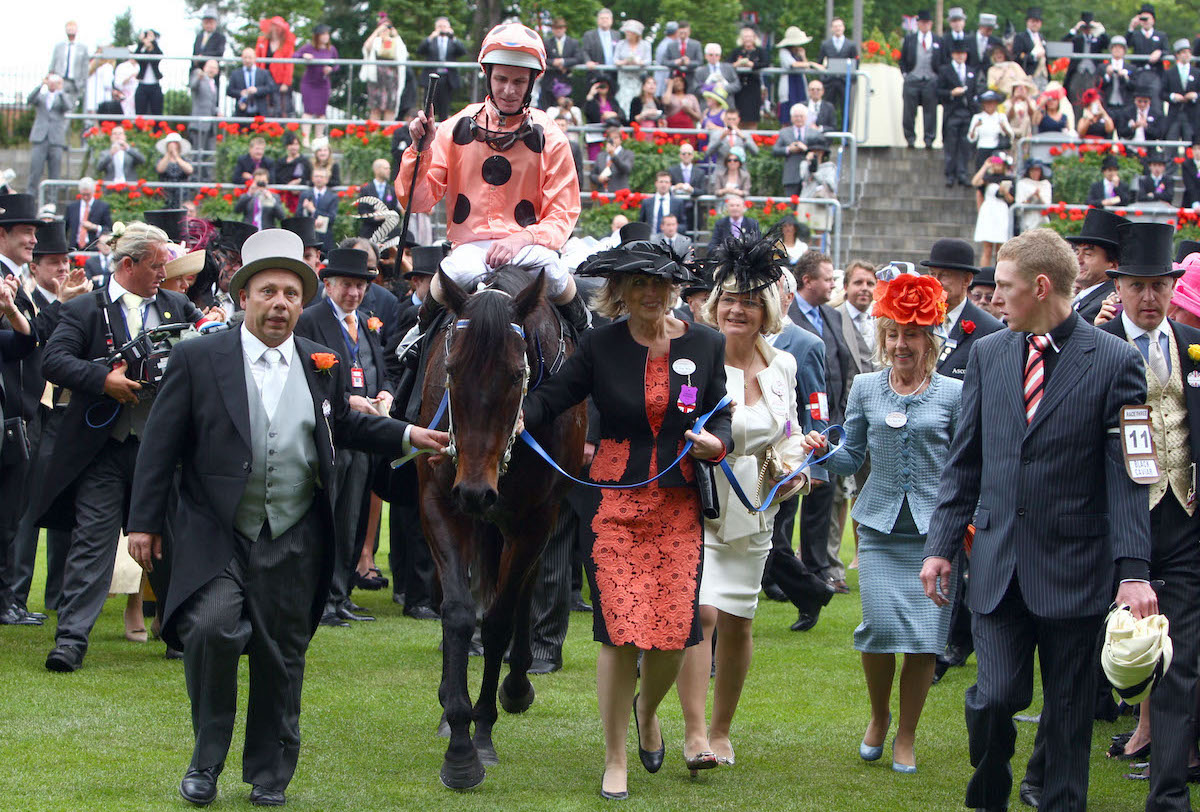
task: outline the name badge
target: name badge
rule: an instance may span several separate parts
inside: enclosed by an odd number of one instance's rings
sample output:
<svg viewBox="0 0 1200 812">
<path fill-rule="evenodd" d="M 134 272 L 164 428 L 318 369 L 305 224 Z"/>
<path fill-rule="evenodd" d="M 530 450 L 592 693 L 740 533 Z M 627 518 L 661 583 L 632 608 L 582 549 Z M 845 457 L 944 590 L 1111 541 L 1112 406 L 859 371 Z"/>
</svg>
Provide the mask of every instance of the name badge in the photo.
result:
<svg viewBox="0 0 1200 812">
<path fill-rule="evenodd" d="M 695 372 L 697 368 L 695 362 L 690 359 L 684 358 L 680 358 L 672 363 L 672 369 L 678 374 L 684 376 L 689 376 Z"/>
<path fill-rule="evenodd" d="M 360 389 L 365 388 L 365 377 L 363 369 L 359 367 L 352 367 L 350 371 L 351 375 L 351 384 L 352 388 Z"/>
<path fill-rule="evenodd" d="M 1122 449 L 1128 475 L 1137 484 L 1151 484 L 1159 481 L 1161 476 L 1156 453 L 1150 418 L 1150 406 L 1122 406 L 1120 418 L 1120 431 L 1122 438 Z"/>
<path fill-rule="evenodd" d="M 885 423 L 890 427 L 897 429 L 904 427 L 908 421 L 907 413 L 896 411 L 888 413 L 885 417 Z"/>
<path fill-rule="evenodd" d="M 1193 388 L 1200 387 L 1200 371 L 1194 370 L 1187 375 L 1186 381 L 1189 386 Z"/>
</svg>

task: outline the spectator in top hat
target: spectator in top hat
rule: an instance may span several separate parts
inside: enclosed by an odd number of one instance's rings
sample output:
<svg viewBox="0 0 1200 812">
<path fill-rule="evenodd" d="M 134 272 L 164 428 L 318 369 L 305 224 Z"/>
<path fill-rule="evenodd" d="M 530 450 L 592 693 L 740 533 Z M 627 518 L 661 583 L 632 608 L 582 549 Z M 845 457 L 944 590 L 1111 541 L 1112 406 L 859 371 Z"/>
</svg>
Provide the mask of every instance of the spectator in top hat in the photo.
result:
<svg viewBox="0 0 1200 812">
<path fill-rule="evenodd" d="M 297 216 L 283 219 L 280 223 L 280 227 L 296 234 L 301 237 L 303 244 L 303 260 L 314 272 L 318 272 L 322 257 L 323 240 L 316 233 L 313 220 L 309 217 Z"/>
<path fill-rule="evenodd" d="M 1184 191 L 1183 192 L 1182 207 L 1200 211 L 1200 162 L 1200 127 L 1193 136 L 1193 148 L 1181 166 L 1180 171 L 1180 176 Z"/>
<path fill-rule="evenodd" d="M 296 324 L 296 334 L 333 349 L 348 372 L 345 378 L 350 408 L 364 414 L 390 414 L 394 383 L 387 376 L 379 320 L 368 316 L 358 308 L 375 275 L 368 267 L 368 253 L 355 249 L 336 248 L 331 251 L 321 275 L 325 288 L 325 299 L 318 298 L 305 308 Z M 359 518 L 367 488 L 370 454 L 345 449 L 338 451 L 335 479 L 331 486 L 335 501 L 334 567 L 321 625 L 348 627 L 348 621 L 366 621 L 375 619 L 351 601 L 352 578 L 359 558 Z"/>
<path fill-rule="evenodd" d="M 1137 178 L 1136 196 L 1137 202 L 1158 202 L 1173 206 L 1174 192 L 1174 177 L 1166 173 L 1167 159 L 1165 153 L 1160 149 L 1156 148 L 1148 153 L 1145 159 L 1145 173 Z"/>
<path fill-rule="evenodd" d="M 1117 208 L 1127 206 L 1134 198 L 1134 194 L 1126 184 L 1120 178 L 1120 163 L 1116 156 L 1110 154 L 1103 159 L 1102 166 L 1102 179 L 1093 182 L 1089 189 L 1087 200 L 1089 206 L 1104 208 Z"/>
<path fill-rule="evenodd" d="M 943 107 L 942 136 L 944 155 L 944 171 L 947 188 L 957 183 L 964 186 L 970 186 L 970 173 L 972 145 L 968 133 L 975 111 L 975 89 L 978 85 L 977 72 L 967 64 L 970 47 L 969 40 L 965 36 L 958 39 L 948 38 L 943 45 L 949 51 L 950 61 L 939 68 L 938 95 Z"/>
<path fill-rule="evenodd" d="M 968 290 L 972 280 L 978 269 L 975 265 L 975 251 L 970 243 L 960 239 L 946 238 L 935 242 L 931 248 L 929 258 L 921 261 L 920 265 L 929 269 L 929 274 L 938 280 L 946 294 L 947 313 L 937 332 L 943 338 L 936 364 L 937 373 L 963 381 L 971 346 L 978 340 L 1003 328 L 1003 324 L 970 302 Z"/>
<path fill-rule="evenodd" d="M 1176 41 L 1173 48 L 1177 64 L 1165 72 L 1165 94 L 1168 104 L 1167 140 L 1190 140 L 1196 130 L 1197 120 L 1197 112 L 1200 108 L 1200 74 L 1191 68 L 1192 54 L 1191 43 L 1185 37 Z"/>
<path fill-rule="evenodd" d="M 201 11 L 201 30 L 197 32 L 192 51 L 193 56 L 217 58 L 224 56 L 226 45 L 226 39 L 224 33 L 219 30 L 219 13 L 215 4 L 208 4 Z M 193 69 L 199 68 L 207 63 L 208 59 L 195 59 L 192 64 Z"/>
<path fill-rule="evenodd" d="M 1108 48 L 1109 38 L 1104 26 L 1096 20 L 1093 11 L 1082 11 L 1079 20 L 1062 38 L 1064 42 L 1071 42 L 1073 53 L 1080 54 L 1101 54 Z M 1079 99 L 1084 88 L 1097 86 L 1099 76 L 1104 66 L 1100 60 L 1083 58 L 1071 60 L 1064 83 L 1072 99 Z"/>
<path fill-rule="evenodd" d="M 1042 24 L 1042 8 L 1032 7 L 1027 10 L 1025 21 L 1025 30 L 1018 32 L 1012 42 L 1012 58 L 1036 84 L 1039 90 L 1043 89 L 1049 78 L 1047 67 L 1046 50 L 1046 41 L 1041 32 Z"/>
<path fill-rule="evenodd" d="M 1109 46 L 1110 50 L 1110 58 L 1106 60 L 1099 81 L 1102 102 L 1111 109 L 1120 109 L 1131 103 L 1131 77 L 1134 65 L 1125 61 L 1128 48 L 1126 39 L 1122 34 L 1111 37 Z"/>
<path fill-rule="evenodd" d="M 85 176 L 78 181 L 78 200 L 67 204 L 64 216 L 68 241 L 74 250 L 91 250 L 103 231 L 111 228 L 113 221 L 109 204 L 96 195 L 96 182 L 90 177 Z"/>
<path fill-rule="evenodd" d="M 1162 140 L 1166 135 L 1167 128 L 1166 119 L 1155 105 L 1153 92 L 1146 88 L 1145 77 L 1149 74 L 1141 74 L 1137 80 L 1132 91 L 1133 102 L 1126 107 L 1115 111 L 1113 115 L 1118 123 L 1118 134 L 1124 139 L 1141 142 Z"/>
<path fill-rule="evenodd" d="M 951 53 L 950 47 L 952 43 L 958 42 L 967 43 L 968 47 L 964 53 L 968 53 L 970 35 L 966 30 L 966 15 L 962 8 L 956 6 L 950 8 L 947 12 L 947 18 L 949 29 L 942 37 L 944 58 L 943 64 L 948 61 Z"/>
<path fill-rule="evenodd" d="M 928 9 L 922 9 L 917 16 L 917 31 L 906 35 L 902 43 L 900 65 L 904 78 L 902 128 L 908 148 L 913 148 L 916 139 L 915 126 L 916 109 L 920 105 L 923 115 L 923 136 L 926 147 L 931 149 L 936 137 L 937 95 L 937 69 L 940 65 L 942 42 L 932 34 L 932 17 Z"/>
<path fill-rule="evenodd" d="M 1136 72 L 1144 75 L 1143 80 L 1147 83 L 1146 87 L 1153 95 L 1156 104 L 1160 103 L 1164 68 L 1162 59 L 1169 54 L 1169 39 L 1166 32 L 1156 29 L 1155 7 L 1150 3 L 1142 3 L 1138 12 L 1130 21 L 1126 37 L 1133 54 L 1148 56 L 1148 60 Z"/>
<path fill-rule="evenodd" d="M 996 288 L 994 266 L 983 266 L 973 277 L 969 290 L 972 302 L 981 309 L 985 311 L 998 320 L 1002 320 L 1002 312 L 991 302 Z"/>
<path fill-rule="evenodd" d="M 970 48 L 968 52 L 968 65 L 976 69 L 986 71 L 990 64 L 990 54 L 994 46 L 1002 44 L 1000 39 L 992 35 L 997 22 L 996 15 L 989 13 L 980 13 L 976 32 L 970 37 Z"/>
</svg>

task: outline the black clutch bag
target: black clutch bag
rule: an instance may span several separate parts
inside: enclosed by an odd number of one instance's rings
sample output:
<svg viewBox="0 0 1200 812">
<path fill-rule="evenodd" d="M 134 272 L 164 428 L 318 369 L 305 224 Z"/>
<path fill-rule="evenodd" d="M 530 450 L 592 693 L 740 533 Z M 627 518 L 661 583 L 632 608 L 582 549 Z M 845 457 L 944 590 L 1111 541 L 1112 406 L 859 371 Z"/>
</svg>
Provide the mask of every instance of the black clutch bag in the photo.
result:
<svg viewBox="0 0 1200 812">
<path fill-rule="evenodd" d="M 716 487 L 716 473 L 714 464 L 696 459 L 694 465 L 697 486 L 699 490 L 701 504 L 704 518 L 714 520 L 720 518 L 720 509 L 719 498 Z"/>
<path fill-rule="evenodd" d="M 21 417 L 4 419 L 4 430 L 3 445 L 0 449 L 0 465 L 6 467 L 29 460 L 32 455 L 26 428 L 26 421 Z"/>
</svg>

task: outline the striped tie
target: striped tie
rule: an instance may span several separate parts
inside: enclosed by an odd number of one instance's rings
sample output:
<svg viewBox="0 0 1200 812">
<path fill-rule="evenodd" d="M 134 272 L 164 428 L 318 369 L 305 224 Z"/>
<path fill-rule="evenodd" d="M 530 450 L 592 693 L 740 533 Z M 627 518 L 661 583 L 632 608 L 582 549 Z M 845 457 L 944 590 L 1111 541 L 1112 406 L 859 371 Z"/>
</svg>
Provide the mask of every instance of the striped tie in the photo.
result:
<svg viewBox="0 0 1200 812">
<path fill-rule="evenodd" d="M 1026 409 L 1027 423 L 1032 422 L 1044 393 L 1044 386 L 1045 382 L 1043 356 L 1049 341 L 1048 337 L 1035 335 L 1030 337 L 1030 349 L 1024 376 L 1024 393 Z"/>
</svg>

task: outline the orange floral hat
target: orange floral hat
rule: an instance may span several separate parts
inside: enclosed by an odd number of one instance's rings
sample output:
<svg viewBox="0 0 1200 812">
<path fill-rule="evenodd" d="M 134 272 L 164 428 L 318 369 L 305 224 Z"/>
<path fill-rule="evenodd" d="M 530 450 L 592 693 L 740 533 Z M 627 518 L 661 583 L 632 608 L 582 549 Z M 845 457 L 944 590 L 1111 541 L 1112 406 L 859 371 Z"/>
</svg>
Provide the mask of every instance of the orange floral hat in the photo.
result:
<svg viewBox="0 0 1200 812">
<path fill-rule="evenodd" d="M 874 317 L 891 319 L 900 324 L 913 324 L 925 327 L 938 327 L 944 322 L 947 310 L 947 296 L 940 283 L 933 277 L 916 273 L 910 263 L 892 263 L 877 272 L 878 282 L 874 292 Z M 910 268 L 897 267 L 906 265 Z"/>
</svg>

